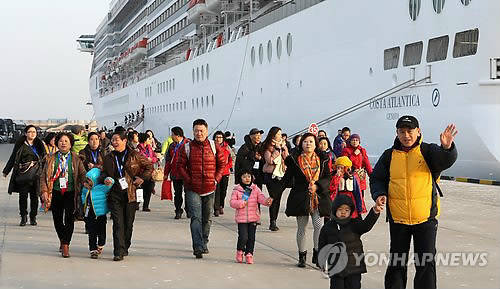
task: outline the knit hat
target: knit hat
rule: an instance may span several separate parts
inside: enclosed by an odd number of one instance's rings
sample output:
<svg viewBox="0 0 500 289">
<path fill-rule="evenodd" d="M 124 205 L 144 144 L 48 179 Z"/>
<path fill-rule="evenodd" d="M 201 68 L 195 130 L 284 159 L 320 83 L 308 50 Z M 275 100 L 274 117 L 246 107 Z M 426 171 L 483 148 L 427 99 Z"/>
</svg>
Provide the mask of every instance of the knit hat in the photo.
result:
<svg viewBox="0 0 500 289">
<path fill-rule="evenodd" d="M 346 167 L 352 167 L 352 163 L 350 159 L 346 156 L 340 156 L 342 157 L 338 157 L 335 162 L 335 166 L 339 166 L 340 165 Z"/>
<path fill-rule="evenodd" d="M 332 204 L 332 216 L 334 220 L 338 222 L 343 223 L 341 219 L 336 218 L 336 213 L 339 207 L 343 205 L 348 205 L 351 210 L 351 216 L 355 209 L 355 206 L 351 198 L 348 196 L 344 194 L 337 194 Z M 346 219 L 349 220 L 350 218 Z"/>
<path fill-rule="evenodd" d="M 358 139 L 360 142 L 360 138 L 359 134 L 353 134 L 350 136 L 350 140 L 354 139 Z"/>
</svg>

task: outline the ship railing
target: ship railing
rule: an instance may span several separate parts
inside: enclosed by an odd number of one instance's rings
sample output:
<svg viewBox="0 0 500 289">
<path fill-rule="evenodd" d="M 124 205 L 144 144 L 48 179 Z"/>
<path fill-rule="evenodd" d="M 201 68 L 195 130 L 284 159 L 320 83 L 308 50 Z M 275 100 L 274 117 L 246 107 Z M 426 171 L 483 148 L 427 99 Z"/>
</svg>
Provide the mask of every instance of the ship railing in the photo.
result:
<svg viewBox="0 0 500 289">
<path fill-rule="evenodd" d="M 395 94 L 403 90 L 422 83 L 426 82 L 430 82 L 431 78 L 429 71 L 427 76 L 419 80 L 415 80 L 414 76 L 414 72 L 412 69 L 412 76 L 413 78 L 389 89 L 378 94 L 365 100 L 346 109 L 332 115 L 316 123 L 318 126 L 322 126 L 350 114 L 355 112 L 363 108 L 368 106 L 373 103 L 381 100 L 387 97 Z M 297 135 L 302 134 L 308 131 L 308 127 L 290 135 L 289 137 L 293 137 Z"/>
</svg>

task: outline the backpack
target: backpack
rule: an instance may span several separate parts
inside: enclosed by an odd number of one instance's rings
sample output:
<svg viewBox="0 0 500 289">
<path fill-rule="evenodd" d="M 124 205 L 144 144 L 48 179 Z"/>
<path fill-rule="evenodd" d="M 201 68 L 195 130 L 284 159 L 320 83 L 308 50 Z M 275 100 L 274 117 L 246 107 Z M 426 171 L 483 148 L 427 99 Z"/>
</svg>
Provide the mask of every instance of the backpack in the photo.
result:
<svg viewBox="0 0 500 289">
<path fill-rule="evenodd" d="M 189 160 L 190 154 L 190 142 L 187 142 L 184 146 L 187 157 L 188 161 Z M 215 157 L 216 155 L 216 146 L 214 141 L 213 140 L 209 140 L 211 150 L 214 155 Z"/>
</svg>

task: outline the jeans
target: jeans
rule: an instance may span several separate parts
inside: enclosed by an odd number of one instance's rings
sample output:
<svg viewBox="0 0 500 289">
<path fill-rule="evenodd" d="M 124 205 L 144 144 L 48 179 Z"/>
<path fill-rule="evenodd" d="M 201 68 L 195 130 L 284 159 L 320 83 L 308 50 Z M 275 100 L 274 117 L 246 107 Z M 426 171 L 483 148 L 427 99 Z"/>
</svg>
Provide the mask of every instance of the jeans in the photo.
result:
<svg viewBox="0 0 500 289">
<path fill-rule="evenodd" d="M 34 192 L 20 192 L 19 195 L 19 207 L 20 215 L 23 216 L 27 216 L 28 214 L 27 210 L 28 202 L 28 196 L 29 194 L 30 202 L 30 210 L 29 214 L 30 218 L 32 218 L 36 217 L 38 208 L 38 197 L 36 193 Z"/>
<path fill-rule="evenodd" d="M 385 275 L 385 288 L 397 289 L 402 288 L 406 288 L 407 278 L 407 265 L 411 239 L 413 237 L 415 264 L 416 273 L 414 279 L 414 289 L 431 289 L 436 288 L 437 277 L 436 276 L 436 267 L 435 260 L 436 248 L 435 248 L 438 223 L 437 219 L 432 219 L 423 223 L 415 225 L 410 225 L 400 224 L 389 222 L 390 236 L 390 251 L 391 259 Z"/>
<path fill-rule="evenodd" d="M 237 250 L 239 250 L 243 251 L 245 255 L 249 253 L 253 255 L 255 243 L 256 228 L 257 226 L 255 222 L 251 222 L 253 223 L 238 223 L 238 233 Z"/>
<path fill-rule="evenodd" d="M 207 243 L 209 242 L 209 238 L 211 222 L 211 213 L 213 209 L 214 203 L 214 195 L 213 191 L 210 195 L 205 196 L 201 196 L 197 193 L 190 191 L 186 191 L 186 203 L 188 212 L 191 218 L 190 221 L 190 226 L 192 241 L 192 245 L 194 253 L 200 252 L 207 248 Z"/>
<path fill-rule="evenodd" d="M 61 243 L 69 245 L 71 241 L 74 229 L 74 226 L 75 194 L 74 192 L 66 192 L 62 194 L 58 191 L 52 191 L 52 200 L 51 209 L 53 217 L 53 223 L 59 239 Z"/>
</svg>

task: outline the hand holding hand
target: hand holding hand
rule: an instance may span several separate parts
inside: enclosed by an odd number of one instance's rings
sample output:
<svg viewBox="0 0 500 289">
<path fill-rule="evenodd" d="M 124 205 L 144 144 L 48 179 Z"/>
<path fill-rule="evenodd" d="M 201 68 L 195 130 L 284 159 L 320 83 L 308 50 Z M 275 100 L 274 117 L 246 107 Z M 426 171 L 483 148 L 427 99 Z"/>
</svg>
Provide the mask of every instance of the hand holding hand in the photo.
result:
<svg viewBox="0 0 500 289">
<path fill-rule="evenodd" d="M 3 173 L 3 177 L 5 178 L 9 175 L 8 174 Z"/>
<path fill-rule="evenodd" d="M 112 181 L 110 179 L 106 178 L 104 181 L 104 184 L 107 186 L 111 186 L 112 185 Z"/>
<path fill-rule="evenodd" d="M 376 201 L 376 205 L 379 206 L 384 206 L 386 202 L 387 197 L 385 196 L 379 196 Z"/>
<path fill-rule="evenodd" d="M 383 210 L 383 206 L 377 205 L 376 204 L 373 208 L 374 212 L 378 214 L 380 214 Z"/>
<path fill-rule="evenodd" d="M 92 163 L 90 163 L 88 164 L 89 168 L 90 169 L 94 168 L 94 164 Z"/>
<path fill-rule="evenodd" d="M 444 149 L 450 149 L 452 144 L 454 140 L 454 137 L 458 134 L 458 130 L 456 128 L 455 124 L 449 124 L 446 129 L 440 134 L 440 138 L 441 144 Z"/>
<path fill-rule="evenodd" d="M 266 204 L 269 206 L 272 204 L 273 200 L 270 196 L 266 201 Z"/>
<path fill-rule="evenodd" d="M 144 180 L 138 177 L 136 177 L 133 183 L 134 185 L 139 186 L 143 184 Z"/>
</svg>

